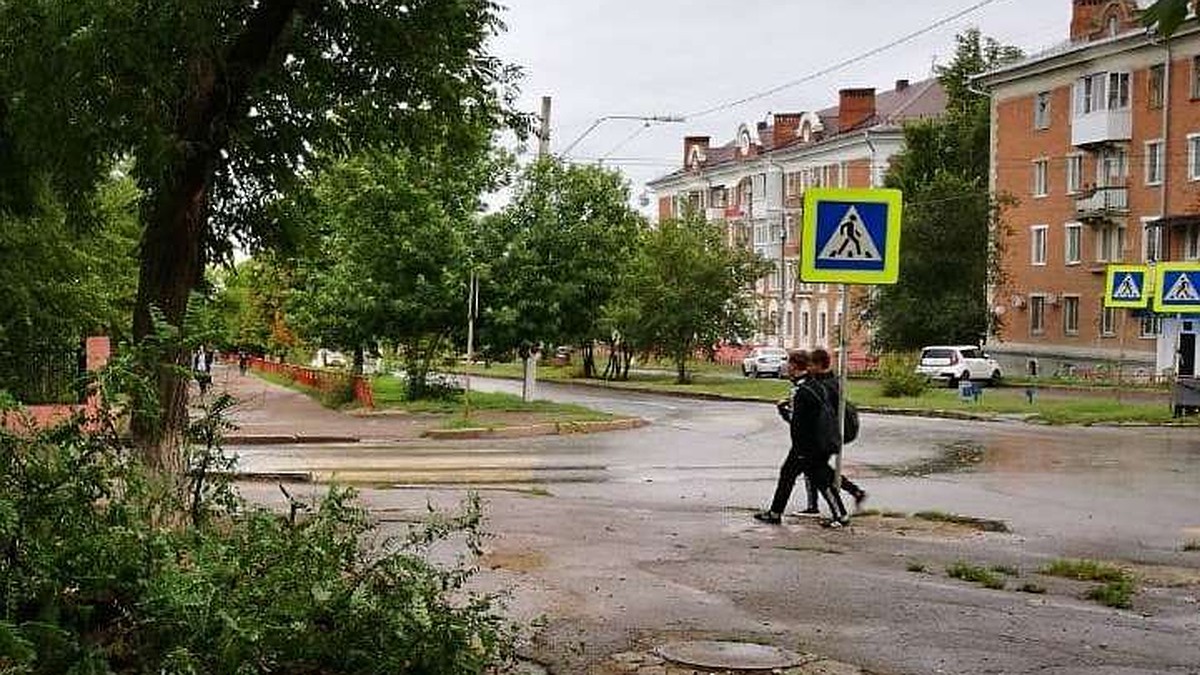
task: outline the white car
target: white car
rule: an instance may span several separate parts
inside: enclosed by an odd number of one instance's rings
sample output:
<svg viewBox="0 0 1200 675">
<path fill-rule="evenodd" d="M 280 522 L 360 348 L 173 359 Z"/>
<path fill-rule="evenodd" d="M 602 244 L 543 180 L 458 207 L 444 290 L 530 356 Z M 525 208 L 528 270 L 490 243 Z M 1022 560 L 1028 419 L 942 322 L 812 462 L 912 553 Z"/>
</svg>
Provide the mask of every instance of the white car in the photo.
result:
<svg viewBox="0 0 1200 675">
<path fill-rule="evenodd" d="M 935 380 L 945 380 L 949 386 L 955 386 L 962 380 L 985 380 L 994 385 L 999 383 L 1002 377 L 1002 371 L 1000 365 L 976 346 L 964 345 L 929 346 L 922 349 L 916 372 Z"/>
<path fill-rule="evenodd" d="M 783 377 L 786 372 L 786 365 L 788 354 L 787 350 L 779 347 L 756 347 L 743 359 L 742 366 L 743 375 L 747 377 L 760 377 L 766 375 L 771 375 L 777 377 Z"/>
</svg>

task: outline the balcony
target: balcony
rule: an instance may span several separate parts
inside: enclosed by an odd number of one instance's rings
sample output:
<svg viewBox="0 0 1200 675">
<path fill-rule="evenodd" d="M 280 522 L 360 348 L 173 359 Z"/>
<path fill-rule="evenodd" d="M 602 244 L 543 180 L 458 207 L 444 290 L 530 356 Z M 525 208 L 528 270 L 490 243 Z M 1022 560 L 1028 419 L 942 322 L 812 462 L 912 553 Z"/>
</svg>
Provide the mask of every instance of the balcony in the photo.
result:
<svg viewBox="0 0 1200 675">
<path fill-rule="evenodd" d="M 1071 131 L 1073 146 L 1081 147 L 1117 141 L 1129 141 L 1132 137 L 1132 116 L 1129 107 L 1109 110 L 1105 109 L 1082 114 L 1073 117 Z"/>
<path fill-rule="evenodd" d="M 706 220 L 710 222 L 720 221 L 726 219 L 726 207 L 708 207 L 705 211 Z"/>
<path fill-rule="evenodd" d="M 1100 187 L 1094 188 L 1076 197 L 1075 202 L 1076 217 L 1083 221 L 1105 221 L 1117 216 L 1128 215 L 1128 188 L 1124 186 Z"/>
</svg>

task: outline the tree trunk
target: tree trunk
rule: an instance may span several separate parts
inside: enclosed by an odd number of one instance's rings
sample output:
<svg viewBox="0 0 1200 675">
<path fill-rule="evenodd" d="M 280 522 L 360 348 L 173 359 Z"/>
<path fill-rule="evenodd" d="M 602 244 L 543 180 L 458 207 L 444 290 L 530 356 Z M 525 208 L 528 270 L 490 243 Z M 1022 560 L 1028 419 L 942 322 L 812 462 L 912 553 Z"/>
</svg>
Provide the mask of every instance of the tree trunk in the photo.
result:
<svg viewBox="0 0 1200 675">
<path fill-rule="evenodd" d="M 190 293 L 199 285 L 204 273 L 209 191 L 220 154 L 228 145 L 231 125 L 247 113 L 249 84 L 261 73 L 296 12 L 297 0 L 261 0 L 221 60 L 208 53 L 198 55 L 190 62 L 188 90 L 179 104 L 179 113 L 173 133 L 175 155 L 159 163 L 144 157 L 149 200 L 144 210 L 145 226 L 141 242 L 138 296 L 134 312 L 133 337 L 144 346 L 153 332 L 152 312 L 157 310 L 168 324 L 181 330 Z M 187 422 L 187 384 L 187 357 L 182 340 L 171 340 L 156 357 L 152 368 L 159 399 L 157 415 L 136 405 L 132 427 L 135 441 L 150 469 L 180 481 L 184 470 L 183 443 Z"/>
</svg>

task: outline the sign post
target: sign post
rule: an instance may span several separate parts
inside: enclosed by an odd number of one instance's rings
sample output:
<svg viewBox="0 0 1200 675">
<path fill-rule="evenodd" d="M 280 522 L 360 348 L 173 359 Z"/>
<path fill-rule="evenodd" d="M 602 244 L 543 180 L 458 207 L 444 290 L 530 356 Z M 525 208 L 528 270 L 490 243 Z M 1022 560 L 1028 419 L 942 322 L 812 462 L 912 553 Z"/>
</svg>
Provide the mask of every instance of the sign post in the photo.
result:
<svg viewBox="0 0 1200 675">
<path fill-rule="evenodd" d="M 848 358 L 846 340 L 851 286 L 894 284 L 898 281 L 900 241 L 902 218 L 902 193 L 893 189 L 846 189 L 812 188 L 805 192 L 800 254 L 800 278 L 807 283 L 841 283 L 840 316 L 838 331 L 838 370 L 839 384 L 838 419 L 843 428 L 838 439 L 844 438 Z M 834 488 L 835 494 L 841 489 L 843 447 L 839 447 L 835 462 Z"/>
<path fill-rule="evenodd" d="M 1106 269 L 1106 289 L 1104 303 L 1105 307 L 1128 309 L 1138 309 L 1147 307 L 1152 281 L 1151 268 L 1144 265 L 1109 265 Z M 1121 381 L 1125 355 L 1125 335 L 1127 328 L 1127 313 L 1121 319 L 1119 343 L 1120 351 L 1117 373 L 1116 399 L 1120 404 L 1122 393 Z"/>
</svg>

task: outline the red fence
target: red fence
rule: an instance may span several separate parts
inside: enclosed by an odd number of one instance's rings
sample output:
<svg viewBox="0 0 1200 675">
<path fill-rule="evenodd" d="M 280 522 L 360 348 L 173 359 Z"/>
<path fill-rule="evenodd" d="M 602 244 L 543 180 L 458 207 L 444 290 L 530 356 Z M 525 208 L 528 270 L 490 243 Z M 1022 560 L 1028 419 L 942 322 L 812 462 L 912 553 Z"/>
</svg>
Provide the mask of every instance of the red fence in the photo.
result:
<svg viewBox="0 0 1200 675">
<path fill-rule="evenodd" d="M 878 367 L 878 357 L 870 354 L 851 351 L 847 357 L 847 375 L 856 375 L 873 373 Z M 725 365 L 740 367 L 744 358 L 748 355 L 753 347 L 743 346 L 721 345 L 715 352 L 714 357 L 715 362 Z M 832 350 L 831 355 L 835 365 L 837 362 L 837 350 Z M 703 359 L 707 358 L 707 354 L 701 353 L 696 358 Z"/>
<path fill-rule="evenodd" d="M 264 372 L 279 374 L 302 386 L 324 392 L 330 392 L 346 386 L 352 387 L 354 400 L 365 407 L 374 408 L 373 391 L 369 380 L 365 377 L 342 372 L 269 361 L 259 358 L 251 358 L 248 365 L 252 368 Z"/>
</svg>

